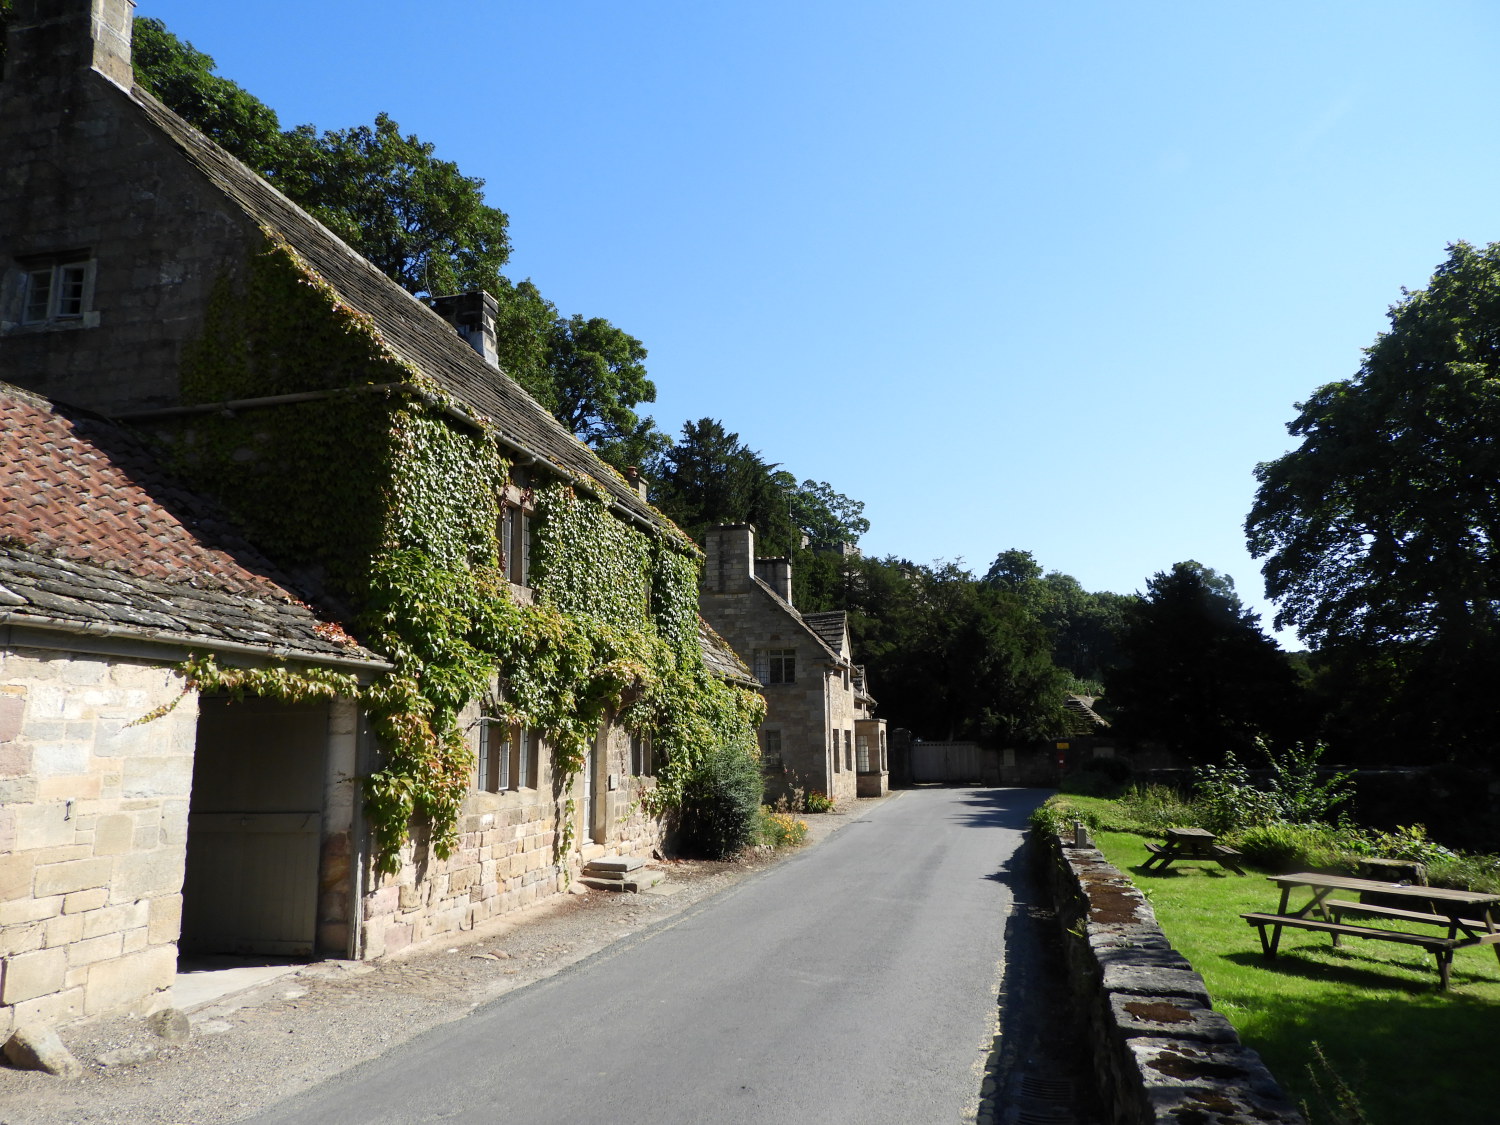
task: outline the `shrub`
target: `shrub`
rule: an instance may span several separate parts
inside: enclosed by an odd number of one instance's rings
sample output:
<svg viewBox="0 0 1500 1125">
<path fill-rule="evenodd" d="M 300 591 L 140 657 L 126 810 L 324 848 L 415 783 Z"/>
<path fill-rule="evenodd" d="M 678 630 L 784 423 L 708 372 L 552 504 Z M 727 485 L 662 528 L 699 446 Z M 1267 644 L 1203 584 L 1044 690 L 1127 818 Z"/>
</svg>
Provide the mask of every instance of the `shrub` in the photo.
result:
<svg viewBox="0 0 1500 1125">
<path fill-rule="evenodd" d="M 734 855 L 753 842 L 759 823 L 763 784 L 759 761 L 734 745 L 722 745 L 709 755 L 683 786 L 683 803 L 678 821 L 680 847 L 688 853 L 712 859 L 720 859 Z"/>
<path fill-rule="evenodd" d="M 1280 818 L 1288 823 L 1299 824 L 1327 822 L 1335 809 L 1353 798 L 1352 771 L 1334 773 L 1323 781 L 1319 779 L 1318 764 L 1325 750 L 1324 745 L 1296 743 L 1278 754 L 1266 750 L 1272 769 L 1271 793 L 1275 800 Z"/>
<path fill-rule="evenodd" d="M 1280 811 L 1276 797 L 1254 785 L 1245 766 L 1239 762 L 1232 752 L 1226 751 L 1222 766 L 1205 765 L 1194 769 L 1195 803 L 1201 826 L 1220 836 L 1248 826 L 1272 823 L 1278 820 Z"/>
<path fill-rule="evenodd" d="M 1431 861 L 1428 865 L 1428 880 L 1433 885 L 1485 893 L 1500 893 L 1500 855 L 1460 855 L 1452 859 Z"/>
<path fill-rule="evenodd" d="M 1120 799 L 1120 803 L 1129 820 L 1129 830 L 1145 834 L 1162 834 L 1166 828 L 1200 826 L 1198 809 L 1173 788 L 1163 785 L 1131 786 Z"/>
<path fill-rule="evenodd" d="M 834 811 L 836 805 L 834 800 L 826 794 L 819 790 L 811 790 L 806 793 L 805 802 L 805 811 L 812 813 L 825 813 Z"/>
<path fill-rule="evenodd" d="M 761 805 L 758 817 L 758 837 L 761 844 L 774 848 L 797 847 L 806 842 L 808 831 L 807 824 L 784 811 L 775 811 L 767 806 Z"/>
<path fill-rule="evenodd" d="M 1232 838 L 1249 863 L 1273 873 L 1283 873 L 1323 868 L 1349 869 L 1352 865 L 1345 857 L 1344 836 L 1337 830 L 1326 826 L 1275 823 L 1245 827 Z"/>
</svg>

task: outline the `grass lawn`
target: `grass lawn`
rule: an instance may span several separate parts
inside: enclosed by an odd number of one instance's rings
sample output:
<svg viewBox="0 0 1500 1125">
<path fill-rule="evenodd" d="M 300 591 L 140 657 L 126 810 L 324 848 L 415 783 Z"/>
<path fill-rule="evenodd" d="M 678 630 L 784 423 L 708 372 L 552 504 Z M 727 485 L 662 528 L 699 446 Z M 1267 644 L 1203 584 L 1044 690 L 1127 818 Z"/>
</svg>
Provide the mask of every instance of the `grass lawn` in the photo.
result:
<svg viewBox="0 0 1500 1125">
<path fill-rule="evenodd" d="M 1347 939 L 1335 950 L 1328 935 L 1285 928 L 1276 960 L 1264 958 L 1256 930 L 1238 916 L 1244 911 L 1275 912 L 1280 890 L 1254 871 L 1242 878 L 1212 865 L 1175 865 L 1161 873 L 1134 870 L 1146 859 L 1145 840 L 1133 834 L 1098 832 L 1095 839 L 1105 855 L 1146 893 L 1169 940 L 1204 977 L 1216 1008 L 1234 1024 L 1246 1045 L 1257 1050 L 1294 1099 L 1308 1101 L 1315 1121 L 1339 1120 L 1323 1112 L 1309 1073 L 1313 1042 L 1320 1044 L 1335 1073 L 1353 1088 L 1371 1125 L 1446 1125 L 1500 1121 L 1500 966 L 1493 948 L 1462 950 L 1455 953 L 1450 990 L 1440 993 L 1435 958 L 1423 949 L 1384 942 Z"/>
</svg>

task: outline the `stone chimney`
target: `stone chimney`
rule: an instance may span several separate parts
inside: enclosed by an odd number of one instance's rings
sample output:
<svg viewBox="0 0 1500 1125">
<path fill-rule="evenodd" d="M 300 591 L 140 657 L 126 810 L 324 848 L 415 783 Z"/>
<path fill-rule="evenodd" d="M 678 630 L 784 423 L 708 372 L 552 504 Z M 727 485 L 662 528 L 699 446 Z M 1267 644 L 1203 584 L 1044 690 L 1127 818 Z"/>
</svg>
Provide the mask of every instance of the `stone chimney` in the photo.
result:
<svg viewBox="0 0 1500 1125">
<path fill-rule="evenodd" d="M 478 290 L 462 294 L 430 298 L 430 304 L 434 310 L 457 329 L 460 336 L 492 367 L 499 368 L 496 325 L 498 314 L 498 301 L 486 291 Z"/>
<path fill-rule="evenodd" d="M 759 558 L 755 560 L 755 575 L 766 583 L 784 600 L 790 605 L 792 604 L 791 560 L 781 556 L 780 558 Z"/>
<path fill-rule="evenodd" d="M 125 90 L 132 88 L 131 37 L 135 6 L 133 0 L 15 0 L 10 16 L 4 82 L 23 84 L 40 92 L 57 93 L 73 83 L 77 71 L 92 68 Z"/>
<path fill-rule="evenodd" d="M 703 589 L 709 593 L 738 593 L 749 589 L 754 571 L 754 528 L 747 524 L 734 525 L 722 525 L 711 528 L 705 533 L 705 562 L 703 574 Z"/>
</svg>

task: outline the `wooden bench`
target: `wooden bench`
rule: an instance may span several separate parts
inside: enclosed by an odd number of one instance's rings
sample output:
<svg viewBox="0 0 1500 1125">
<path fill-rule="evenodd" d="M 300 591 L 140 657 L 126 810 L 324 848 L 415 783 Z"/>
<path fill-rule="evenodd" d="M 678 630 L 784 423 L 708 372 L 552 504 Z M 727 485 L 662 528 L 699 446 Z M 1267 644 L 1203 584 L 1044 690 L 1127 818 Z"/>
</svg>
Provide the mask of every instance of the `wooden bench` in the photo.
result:
<svg viewBox="0 0 1500 1125">
<path fill-rule="evenodd" d="M 1217 843 L 1211 834 L 1197 830 L 1168 829 L 1169 839 L 1165 845 L 1147 841 L 1145 847 L 1151 855 L 1141 870 L 1151 870 L 1154 866 L 1159 870 L 1164 870 L 1173 862 L 1214 862 L 1241 875 L 1246 874 L 1239 865 L 1242 852 L 1231 847 Z"/>
<path fill-rule="evenodd" d="M 1460 940 L 1444 936 L 1416 934 L 1356 925 L 1316 918 L 1285 914 L 1247 913 L 1241 915 L 1249 924 L 1257 927 L 1264 953 L 1269 959 L 1276 956 L 1282 928 L 1289 927 L 1329 933 L 1336 946 L 1340 937 L 1346 936 L 1420 946 L 1431 950 L 1437 958 L 1441 989 L 1448 989 L 1454 948 L 1462 944 Z M 1394 908 L 1374 908 L 1382 916 L 1416 915 L 1417 920 L 1426 921 L 1430 918 L 1446 924 L 1448 919 L 1438 915 L 1420 915 L 1411 911 L 1387 913 Z M 1369 910 L 1361 904 L 1347 903 L 1348 907 Z M 1268 941 L 1265 929 L 1272 926 L 1272 933 Z"/>
<path fill-rule="evenodd" d="M 1338 899 L 1327 899 L 1322 905 L 1333 913 L 1334 921 L 1340 921 L 1345 913 L 1360 913 L 1364 915 L 1448 926 L 1454 921 L 1449 916 L 1428 911 L 1416 911 Z M 1487 929 L 1485 921 L 1459 918 L 1456 923 L 1461 927 L 1481 931 Z"/>
</svg>

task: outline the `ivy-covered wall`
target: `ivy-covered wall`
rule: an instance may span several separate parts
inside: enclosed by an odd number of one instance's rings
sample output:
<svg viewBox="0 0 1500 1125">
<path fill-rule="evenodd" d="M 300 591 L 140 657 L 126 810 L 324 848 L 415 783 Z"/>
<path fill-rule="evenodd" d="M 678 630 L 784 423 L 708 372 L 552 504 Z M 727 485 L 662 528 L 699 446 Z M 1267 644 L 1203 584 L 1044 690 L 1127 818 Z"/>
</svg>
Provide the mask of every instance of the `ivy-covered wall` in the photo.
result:
<svg viewBox="0 0 1500 1125">
<path fill-rule="evenodd" d="M 633 526 L 612 515 L 598 486 L 550 466 L 527 465 L 535 500 L 532 604 L 522 605 L 506 582 L 498 535 L 499 500 L 512 471 L 500 434 L 455 420 L 430 380 L 386 350 L 374 325 L 346 305 L 285 246 L 269 238 L 252 260 L 225 274 L 209 305 L 201 337 L 186 352 L 182 386 L 191 402 L 210 403 L 326 390 L 328 398 L 181 418 L 165 433 L 180 471 L 230 508 L 260 547 L 289 569 L 315 571 L 354 635 L 393 662 L 395 670 L 360 688 L 344 677 L 335 689 L 355 692 L 374 718 L 385 754 L 379 768 L 364 780 L 367 813 L 376 835 L 377 867 L 392 872 L 415 823 L 441 859 L 452 851 L 474 761 L 456 720 L 467 702 L 484 697 L 499 719 L 541 730 L 552 750 L 554 788 L 563 794 L 605 720 L 615 715 L 629 730 L 651 737 L 662 765 L 647 798 L 654 814 L 676 807 L 693 770 L 717 749 L 753 756 L 762 700 L 707 674 L 697 640 L 698 560 L 679 538 Z M 202 661 L 190 669 L 195 685 L 282 694 L 336 690 L 283 669 L 272 673 L 227 672 Z M 568 817 L 559 852 L 570 846 Z"/>
</svg>

